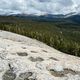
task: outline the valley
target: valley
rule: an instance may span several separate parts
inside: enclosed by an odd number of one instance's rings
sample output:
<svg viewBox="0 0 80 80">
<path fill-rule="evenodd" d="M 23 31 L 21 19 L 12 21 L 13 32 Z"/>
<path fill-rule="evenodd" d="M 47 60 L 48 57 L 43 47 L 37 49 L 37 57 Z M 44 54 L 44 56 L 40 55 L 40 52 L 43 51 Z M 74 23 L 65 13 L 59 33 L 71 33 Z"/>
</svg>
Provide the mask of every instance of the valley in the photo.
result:
<svg viewBox="0 0 80 80">
<path fill-rule="evenodd" d="M 80 56 L 80 24 L 77 22 L 75 21 L 74 23 L 74 20 L 70 19 L 66 20 L 68 19 L 60 19 L 60 22 L 58 18 L 57 21 L 49 21 L 48 19 L 48 21 L 42 20 L 44 18 L 41 18 L 41 20 L 39 20 L 40 18 L 38 19 L 37 17 L 36 21 L 34 17 L 34 19 L 31 17 L 27 18 L 14 16 L 0 16 L 0 29 L 3 30 L 4 30 L 20 34 L 26 36 L 36 39 L 45 43 L 50 46 L 55 48 L 56 49 L 62 51 L 60 52 L 65 52 L 65 53 L 77 56 Z"/>
</svg>

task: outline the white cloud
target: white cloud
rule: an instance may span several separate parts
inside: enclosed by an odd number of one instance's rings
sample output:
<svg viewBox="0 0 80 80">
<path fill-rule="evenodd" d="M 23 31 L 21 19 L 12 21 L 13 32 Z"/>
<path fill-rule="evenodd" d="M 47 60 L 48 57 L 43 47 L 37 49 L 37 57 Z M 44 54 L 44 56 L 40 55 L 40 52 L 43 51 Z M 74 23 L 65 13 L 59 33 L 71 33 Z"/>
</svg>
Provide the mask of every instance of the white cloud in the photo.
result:
<svg viewBox="0 0 80 80">
<path fill-rule="evenodd" d="M 16 14 L 16 13 L 20 13 L 33 14 L 41 14 L 45 13 L 54 14 L 66 14 L 71 12 L 75 12 L 79 11 L 80 7 L 80 1 L 78 0 L 0 0 L 0 14 L 4 14 L 8 13 L 6 14 L 12 13 L 12 12 Z"/>
</svg>

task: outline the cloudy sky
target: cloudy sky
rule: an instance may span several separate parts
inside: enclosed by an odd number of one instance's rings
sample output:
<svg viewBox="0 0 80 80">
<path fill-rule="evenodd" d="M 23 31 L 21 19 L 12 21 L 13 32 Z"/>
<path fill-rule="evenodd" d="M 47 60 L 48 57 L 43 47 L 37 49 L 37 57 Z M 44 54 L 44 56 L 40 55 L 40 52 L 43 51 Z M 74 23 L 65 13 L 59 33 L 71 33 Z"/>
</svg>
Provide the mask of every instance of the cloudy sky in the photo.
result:
<svg viewBox="0 0 80 80">
<path fill-rule="evenodd" d="M 13 14 L 11 13 L 15 14 L 20 13 L 31 14 L 35 14 L 39 15 L 44 14 L 67 14 L 73 12 L 78 12 L 79 14 L 80 8 L 80 0 L 0 0 L 0 14 Z"/>
</svg>

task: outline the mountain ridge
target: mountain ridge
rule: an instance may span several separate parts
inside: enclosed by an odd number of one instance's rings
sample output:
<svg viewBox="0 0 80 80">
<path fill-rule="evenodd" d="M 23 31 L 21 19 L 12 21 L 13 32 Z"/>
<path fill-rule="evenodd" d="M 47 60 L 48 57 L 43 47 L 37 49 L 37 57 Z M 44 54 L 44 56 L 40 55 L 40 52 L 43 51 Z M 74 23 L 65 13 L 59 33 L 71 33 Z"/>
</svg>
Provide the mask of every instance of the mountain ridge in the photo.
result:
<svg viewBox="0 0 80 80">
<path fill-rule="evenodd" d="M 71 13 L 64 15 L 62 14 L 58 15 L 54 15 L 50 14 L 37 16 L 35 15 L 25 15 L 23 14 L 11 15 L 12 16 L 20 17 L 25 19 L 29 19 L 41 21 L 73 21 L 75 24 L 75 22 L 78 23 L 80 22 L 80 15 L 75 13 Z"/>
<path fill-rule="evenodd" d="M 78 23 L 79 25 L 80 21 L 80 14 L 72 13 L 68 13 L 70 14 L 62 15 L 64 14 L 55 15 L 49 14 L 41 15 L 37 16 L 39 15 L 29 14 L 18 14 L 4 15 L 0 15 L 2 17 L 11 17 L 9 16 L 16 17 L 22 19 L 28 20 L 41 21 L 51 21 L 55 22 L 53 21 L 58 22 L 65 22 L 65 21 L 69 22 Z"/>
</svg>

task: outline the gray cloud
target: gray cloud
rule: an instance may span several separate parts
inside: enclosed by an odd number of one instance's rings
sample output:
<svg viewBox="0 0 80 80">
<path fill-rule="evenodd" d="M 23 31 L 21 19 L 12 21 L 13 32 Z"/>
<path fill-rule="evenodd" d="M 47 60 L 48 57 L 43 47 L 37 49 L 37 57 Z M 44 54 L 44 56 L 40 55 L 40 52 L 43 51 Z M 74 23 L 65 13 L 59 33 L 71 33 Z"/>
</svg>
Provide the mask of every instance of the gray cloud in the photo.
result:
<svg viewBox="0 0 80 80">
<path fill-rule="evenodd" d="M 39 15 L 42 14 L 48 13 L 51 14 L 49 13 L 54 14 L 67 14 L 67 13 L 79 11 L 79 7 L 80 3 L 79 5 L 79 0 L 2 0 L 0 2 L 0 14 L 6 14 L 7 13 L 8 14 L 13 13 L 18 14 L 16 13 L 20 13 L 35 14 Z M 77 9 L 78 6 L 78 11 Z M 76 2 L 78 1 L 78 3 Z"/>
</svg>

